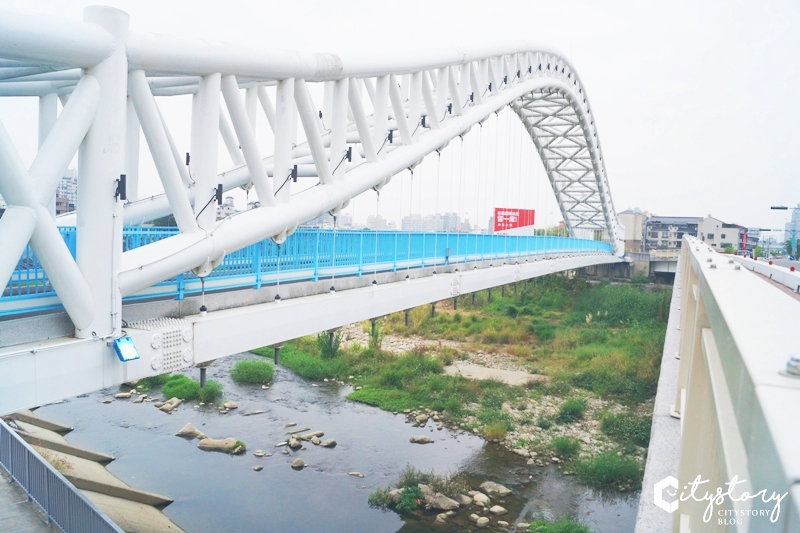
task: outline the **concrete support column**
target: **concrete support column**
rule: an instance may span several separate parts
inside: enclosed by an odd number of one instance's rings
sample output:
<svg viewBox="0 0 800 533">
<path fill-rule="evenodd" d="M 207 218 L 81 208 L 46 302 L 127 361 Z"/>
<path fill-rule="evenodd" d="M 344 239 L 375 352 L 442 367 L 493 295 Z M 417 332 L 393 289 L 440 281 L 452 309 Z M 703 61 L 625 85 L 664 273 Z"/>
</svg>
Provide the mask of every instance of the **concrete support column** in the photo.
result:
<svg viewBox="0 0 800 533">
<path fill-rule="evenodd" d="M 376 327 L 377 319 L 373 318 L 372 320 L 371 318 L 371 332 L 370 334 L 372 339 L 375 339 L 376 335 Z"/>
<path fill-rule="evenodd" d="M 404 312 L 404 319 L 405 327 L 409 327 L 409 320 L 410 310 L 408 309 L 407 308 Z"/>
<path fill-rule="evenodd" d="M 459 298 L 455 297 L 453 299 L 453 307 L 454 311 L 458 309 L 458 299 Z"/>
<path fill-rule="evenodd" d="M 471 296 L 471 302 L 474 307 L 475 304 L 475 297 L 476 293 L 474 291 Z"/>
<path fill-rule="evenodd" d="M 280 362 L 280 351 L 283 345 L 284 344 L 275 344 L 277 345 L 273 345 L 274 355 L 274 364 L 277 366 Z"/>
<path fill-rule="evenodd" d="M 434 302 L 432 303 L 431 304 L 431 315 L 429 316 L 434 317 L 435 315 L 435 307 L 436 303 Z"/>
<path fill-rule="evenodd" d="M 490 287 L 488 290 L 488 302 L 491 303 L 492 299 L 492 292 Z"/>
<path fill-rule="evenodd" d="M 58 98 L 55 92 L 39 97 L 38 132 L 38 148 L 41 149 L 47 137 L 54 125 L 57 119 L 57 112 Z M 47 208 L 51 215 L 55 218 L 55 205 L 56 195 L 53 193 L 48 203 Z"/>
<path fill-rule="evenodd" d="M 124 171 L 124 157 L 123 146 L 126 128 L 127 80 L 128 64 L 125 46 L 129 29 L 129 16 L 120 10 L 101 6 L 91 6 L 84 9 L 84 20 L 102 27 L 114 36 L 117 44 L 114 53 L 101 63 L 87 70 L 86 74 L 93 76 L 100 85 L 100 97 L 96 115 L 79 149 L 79 164 L 77 229 L 77 264 L 84 278 L 88 283 L 94 306 L 92 321 L 84 327 L 76 328 L 76 336 L 81 338 L 100 337 L 118 334 L 121 326 L 121 297 L 116 280 L 122 253 L 122 203 L 115 198 L 116 181 Z"/>
<path fill-rule="evenodd" d="M 200 370 L 200 388 L 204 388 L 206 384 L 206 367 L 201 367 Z"/>
</svg>

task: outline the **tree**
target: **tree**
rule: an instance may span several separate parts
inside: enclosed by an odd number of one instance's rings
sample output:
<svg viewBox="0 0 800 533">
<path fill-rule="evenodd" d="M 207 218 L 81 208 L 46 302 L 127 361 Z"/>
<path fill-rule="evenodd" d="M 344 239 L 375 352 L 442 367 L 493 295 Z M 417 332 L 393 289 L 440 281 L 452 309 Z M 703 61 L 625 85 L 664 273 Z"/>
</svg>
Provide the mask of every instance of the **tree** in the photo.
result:
<svg viewBox="0 0 800 533">
<path fill-rule="evenodd" d="M 760 246 L 756 246 L 753 252 L 755 258 L 756 257 L 761 257 L 763 251 L 761 246 L 759 245 Z"/>
<path fill-rule="evenodd" d="M 785 241 L 784 245 L 787 255 L 792 255 L 792 251 L 791 242 L 792 241 L 789 240 Z"/>
<path fill-rule="evenodd" d="M 728 246 L 724 248 L 724 253 L 731 254 L 735 253 L 735 248 L 734 250 L 733 246 Z"/>
</svg>

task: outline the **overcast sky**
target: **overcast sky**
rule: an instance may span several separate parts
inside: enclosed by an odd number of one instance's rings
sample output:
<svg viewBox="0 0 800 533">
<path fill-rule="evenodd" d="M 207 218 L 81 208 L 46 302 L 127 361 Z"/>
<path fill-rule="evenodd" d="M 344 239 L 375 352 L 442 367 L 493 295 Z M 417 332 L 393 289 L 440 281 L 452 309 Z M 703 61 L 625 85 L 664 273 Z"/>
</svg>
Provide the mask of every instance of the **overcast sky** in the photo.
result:
<svg viewBox="0 0 800 533">
<path fill-rule="evenodd" d="M 296 0 L 281 2 L 231 0 L 221 1 L 112 1 L 104 2 L 129 12 L 133 30 L 198 36 L 210 39 L 308 51 L 381 53 L 515 39 L 535 40 L 556 46 L 569 56 L 586 85 L 599 130 L 616 209 L 639 207 L 661 215 L 708 215 L 749 226 L 782 228 L 787 212 L 769 212 L 770 205 L 800 203 L 798 132 L 800 81 L 800 1 L 560 1 L 494 1 L 406 0 L 402 2 Z M 520 173 L 533 177 L 534 183 L 513 185 L 525 194 L 541 216 L 554 209 L 544 200 L 543 179 L 527 145 L 514 145 L 516 133 L 511 133 L 511 154 L 523 157 Z M 36 108 L 32 98 L 29 105 L 0 105 L 0 115 L 26 160 L 36 143 L 35 113 L 31 131 L 25 130 L 23 116 Z M 80 20 L 85 2 L 73 0 L 41 1 L 0 0 L 0 6 L 17 11 L 31 10 Z M 394 213 L 425 212 L 424 197 L 415 208 L 408 195 L 409 175 L 392 183 L 404 189 L 405 207 L 400 207 L 399 191 L 382 196 L 380 208 Z M 482 174 L 488 173 L 494 155 L 489 123 L 481 134 L 471 133 L 465 142 L 483 150 L 465 151 L 465 167 L 471 167 L 470 154 L 483 153 Z M 462 201 L 476 204 L 474 209 L 460 208 L 485 224 L 481 195 L 467 197 Z M 438 161 L 429 156 L 421 172 L 431 188 Z M 374 192 L 355 207 L 357 211 L 375 210 Z M 459 148 L 452 144 L 454 172 L 458 181 Z M 518 126 L 499 117 L 497 125 L 512 131 Z M 177 139 L 183 126 L 174 126 Z"/>
</svg>

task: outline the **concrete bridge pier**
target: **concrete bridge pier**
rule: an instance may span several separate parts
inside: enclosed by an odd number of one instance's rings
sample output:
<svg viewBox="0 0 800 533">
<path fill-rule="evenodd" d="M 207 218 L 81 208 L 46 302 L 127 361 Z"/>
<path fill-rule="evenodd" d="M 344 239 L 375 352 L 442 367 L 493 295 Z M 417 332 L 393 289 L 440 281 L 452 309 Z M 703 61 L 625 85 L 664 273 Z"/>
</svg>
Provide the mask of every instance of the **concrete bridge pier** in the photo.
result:
<svg viewBox="0 0 800 533">
<path fill-rule="evenodd" d="M 432 302 L 431 305 L 431 315 L 429 316 L 434 317 L 435 315 L 435 308 L 436 302 Z"/>
<path fill-rule="evenodd" d="M 411 310 L 407 309 L 404 311 L 404 315 L 405 327 L 409 327 L 409 321 L 410 311 Z"/>
<path fill-rule="evenodd" d="M 273 345 L 274 355 L 274 363 L 277 367 L 280 361 L 280 351 L 284 343 L 280 343 L 278 344 Z"/>
<path fill-rule="evenodd" d="M 453 299 L 453 306 L 454 310 L 457 310 L 458 306 L 457 308 L 458 303 L 458 299 L 459 298 L 455 297 Z"/>
</svg>

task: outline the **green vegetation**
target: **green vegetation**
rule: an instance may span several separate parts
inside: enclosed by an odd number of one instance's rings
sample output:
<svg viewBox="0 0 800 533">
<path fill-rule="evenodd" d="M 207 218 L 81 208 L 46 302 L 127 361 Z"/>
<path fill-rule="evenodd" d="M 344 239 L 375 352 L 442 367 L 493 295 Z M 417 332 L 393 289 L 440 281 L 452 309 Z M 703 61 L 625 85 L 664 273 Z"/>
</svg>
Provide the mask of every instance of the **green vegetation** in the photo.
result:
<svg viewBox="0 0 800 533">
<path fill-rule="evenodd" d="M 507 424 L 502 422 L 493 422 L 485 426 L 484 431 L 486 438 L 491 439 L 500 439 L 504 438 L 508 431 Z"/>
<path fill-rule="evenodd" d="M 643 471 L 637 460 L 631 457 L 618 455 L 614 452 L 608 452 L 577 462 L 577 472 L 581 480 L 588 485 L 615 489 L 625 486 L 635 490 L 640 489 Z"/>
<path fill-rule="evenodd" d="M 422 504 L 423 498 L 423 494 L 421 490 L 418 486 L 413 486 L 411 487 L 406 487 L 403 491 L 401 496 L 396 506 L 397 511 L 410 511 L 418 508 Z"/>
<path fill-rule="evenodd" d="M 637 446 L 648 447 L 649 443 L 651 428 L 651 418 L 646 416 L 639 416 L 629 413 L 622 413 L 618 414 L 608 414 L 601 417 L 601 429 L 609 436 L 621 444 L 628 446 L 632 444 Z"/>
<path fill-rule="evenodd" d="M 587 401 L 582 398 L 572 398 L 563 403 L 556 418 L 558 423 L 565 424 L 574 422 L 583 418 L 587 405 Z"/>
<path fill-rule="evenodd" d="M 582 524 L 569 519 L 562 519 L 554 522 L 547 520 L 537 520 L 530 525 L 530 533 L 590 533 L 591 531 L 588 526 Z"/>
<path fill-rule="evenodd" d="M 316 342 L 319 353 L 323 360 L 329 360 L 335 358 L 339 352 L 341 341 L 341 334 L 339 330 L 336 330 L 331 337 L 329 332 L 325 331 L 321 332 L 316 335 Z"/>
<path fill-rule="evenodd" d="M 143 378 L 137 381 L 136 386 L 137 390 L 143 392 L 147 392 L 155 387 L 163 386 L 167 382 L 172 375 L 168 373 L 150 377 Z"/>
<path fill-rule="evenodd" d="M 371 507 L 378 508 L 386 508 L 389 506 L 390 502 L 388 495 L 391 489 L 389 486 L 385 489 L 377 489 L 369 495 L 368 499 L 368 503 Z"/>
<path fill-rule="evenodd" d="M 198 400 L 205 402 L 210 402 L 221 396 L 223 387 L 220 383 L 214 380 L 207 380 L 205 388 L 201 388 L 199 382 L 190 378 L 183 374 L 171 374 L 163 385 L 162 390 L 163 394 L 168 397 L 176 397 L 185 401 Z M 161 375 L 156 377 L 162 378 Z"/>
<path fill-rule="evenodd" d="M 571 458 L 575 456 L 579 453 L 582 444 L 577 439 L 570 437 L 556 437 L 551 443 L 551 447 L 556 454 L 565 458 Z"/>
<path fill-rule="evenodd" d="M 262 360 L 245 359 L 238 361 L 230 372 L 232 379 L 237 382 L 242 383 L 266 383 L 272 379 L 274 372 L 274 367 L 270 362 Z"/>
<path fill-rule="evenodd" d="M 236 440 L 235 443 L 225 449 L 225 453 L 233 454 L 234 453 L 242 453 L 246 451 L 246 443 L 240 440 Z"/>
</svg>

